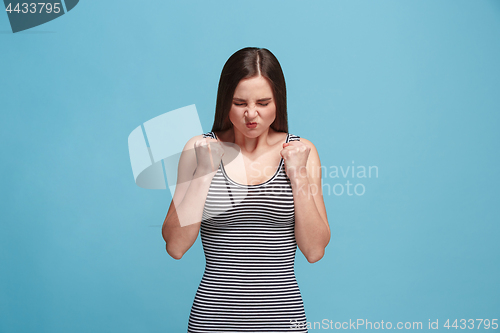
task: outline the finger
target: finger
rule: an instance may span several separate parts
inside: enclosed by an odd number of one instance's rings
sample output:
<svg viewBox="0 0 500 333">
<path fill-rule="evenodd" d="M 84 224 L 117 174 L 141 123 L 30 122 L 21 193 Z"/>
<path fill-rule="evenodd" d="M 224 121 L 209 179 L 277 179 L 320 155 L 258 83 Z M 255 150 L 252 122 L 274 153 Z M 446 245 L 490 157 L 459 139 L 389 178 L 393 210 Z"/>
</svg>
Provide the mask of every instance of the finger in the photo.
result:
<svg viewBox="0 0 500 333">
<path fill-rule="evenodd" d="M 214 165 L 213 161 L 211 148 L 209 142 L 208 144 L 208 148 L 210 160 L 211 166 L 211 170 L 214 171 Z"/>
<path fill-rule="evenodd" d="M 215 138 L 210 139 L 213 140 L 217 140 L 212 143 L 217 144 L 217 146 L 218 146 L 221 153 L 221 156 L 223 156 L 225 152 L 224 146 L 217 136 L 215 136 Z"/>
<path fill-rule="evenodd" d="M 288 147 L 284 147 L 283 150 L 290 151 L 298 151 L 298 148 L 293 146 L 286 146 Z"/>
</svg>

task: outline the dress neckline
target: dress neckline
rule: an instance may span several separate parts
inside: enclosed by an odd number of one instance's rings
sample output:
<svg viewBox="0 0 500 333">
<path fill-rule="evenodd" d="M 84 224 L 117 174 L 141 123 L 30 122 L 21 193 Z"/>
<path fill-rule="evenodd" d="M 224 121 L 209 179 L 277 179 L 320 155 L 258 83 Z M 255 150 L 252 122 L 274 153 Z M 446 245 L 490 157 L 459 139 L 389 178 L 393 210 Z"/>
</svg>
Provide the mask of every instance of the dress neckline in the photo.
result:
<svg viewBox="0 0 500 333">
<path fill-rule="evenodd" d="M 280 171 L 284 162 L 283 156 L 282 158 L 281 156 L 280 162 L 276 171 L 272 177 L 266 181 L 262 183 L 256 184 L 242 184 L 235 181 L 230 178 L 227 174 L 225 170 L 224 165 L 222 159 L 220 164 L 221 170 L 226 179 L 235 185 L 243 187 L 253 188 L 255 187 L 259 187 L 267 184 L 271 182 L 276 178 Z M 291 133 L 287 133 L 285 143 L 289 143 L 290 134 Z M 220 141 L 214 131 L 212 133 L 216 139 Z"/>
</svg>

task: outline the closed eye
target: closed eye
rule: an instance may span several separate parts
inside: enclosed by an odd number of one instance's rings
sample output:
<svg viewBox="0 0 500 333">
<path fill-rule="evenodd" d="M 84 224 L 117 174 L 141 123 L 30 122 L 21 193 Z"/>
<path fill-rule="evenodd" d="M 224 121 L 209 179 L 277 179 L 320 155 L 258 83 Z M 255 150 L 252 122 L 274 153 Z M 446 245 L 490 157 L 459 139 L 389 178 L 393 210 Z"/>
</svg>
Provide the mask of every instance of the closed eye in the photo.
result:
<svg viewBox="0 0 500 333">
<path fill-rule="evenodd" d="M 232 103 L 236 106 L 245 106 L 246 104 L 245 102 L 237 103 L 239 102 L 234 102 Z M 270 102 L 261 102 L 257 103 L 257 104 L 264 107 L 268 105 L 269 105 Z"/>
</svg>

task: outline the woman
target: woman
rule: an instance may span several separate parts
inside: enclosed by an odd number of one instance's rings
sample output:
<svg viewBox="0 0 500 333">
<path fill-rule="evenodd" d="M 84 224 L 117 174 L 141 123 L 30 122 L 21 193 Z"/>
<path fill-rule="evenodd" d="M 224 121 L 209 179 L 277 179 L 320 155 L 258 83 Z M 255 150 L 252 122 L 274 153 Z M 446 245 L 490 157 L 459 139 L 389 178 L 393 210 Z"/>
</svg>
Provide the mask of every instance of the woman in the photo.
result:
<svg viewBox="0 0 500 333">
<path fill-rule="evenodd" d="M 306 318 L 302 298 L 294 274 L 294 262 L 297 245 L 310 263 L 320 260 L 330 239 L 330 231 L 321 190 L 321 172 L 319 156 L 315 147 L 310 141 L 288 133 L 285 80 L 279 62 L 269 50 L 260 48 L 243 48 L 229 58 L 222 71 L 218 89 L 215 118 L 212 131 L 192 138 L 185 146 L 179 162 L 178 183 L 162 229 L 167 251 L 174 259 L 180 259 L 195 241 L 200 230 L 206 261 L 205 271 L 195 297 L 189 318 L 188 332 L 270 332 L 280 331 L 307 332 L 305 325 Z"/>
</svg>

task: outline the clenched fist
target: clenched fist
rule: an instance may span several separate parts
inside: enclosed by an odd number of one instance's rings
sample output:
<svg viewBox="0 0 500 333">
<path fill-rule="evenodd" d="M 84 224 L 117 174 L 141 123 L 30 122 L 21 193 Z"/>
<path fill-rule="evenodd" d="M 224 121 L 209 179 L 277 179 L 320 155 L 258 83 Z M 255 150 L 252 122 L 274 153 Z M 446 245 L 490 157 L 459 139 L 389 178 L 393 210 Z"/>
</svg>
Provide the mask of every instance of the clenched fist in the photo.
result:
<svg viewBox="0 0 500 333">
<path fill-rule="evenodd" d="M 194 147 L 196 155 L 197 163 L 197 171 L 204 175 L 206 175 L 217 171 L 222 159 L 222 157 L 224 154 L 224 149 L 221 144 L 217 139 L 209 138 L 205 138 L 198 140 L 194 143 Z"/>
<path fill-rule="evenodd" d="M 301 178 L 307 177 L 307 171 L 306 167 L 308 158 L 311 148 L 307 145 L 300 141 L 291 141 L 283 144 L 283 148 L 280 153 L 284 160 L 285 166 L 285 171 L 287 175 L 291 181 Z"/>
</svg>

